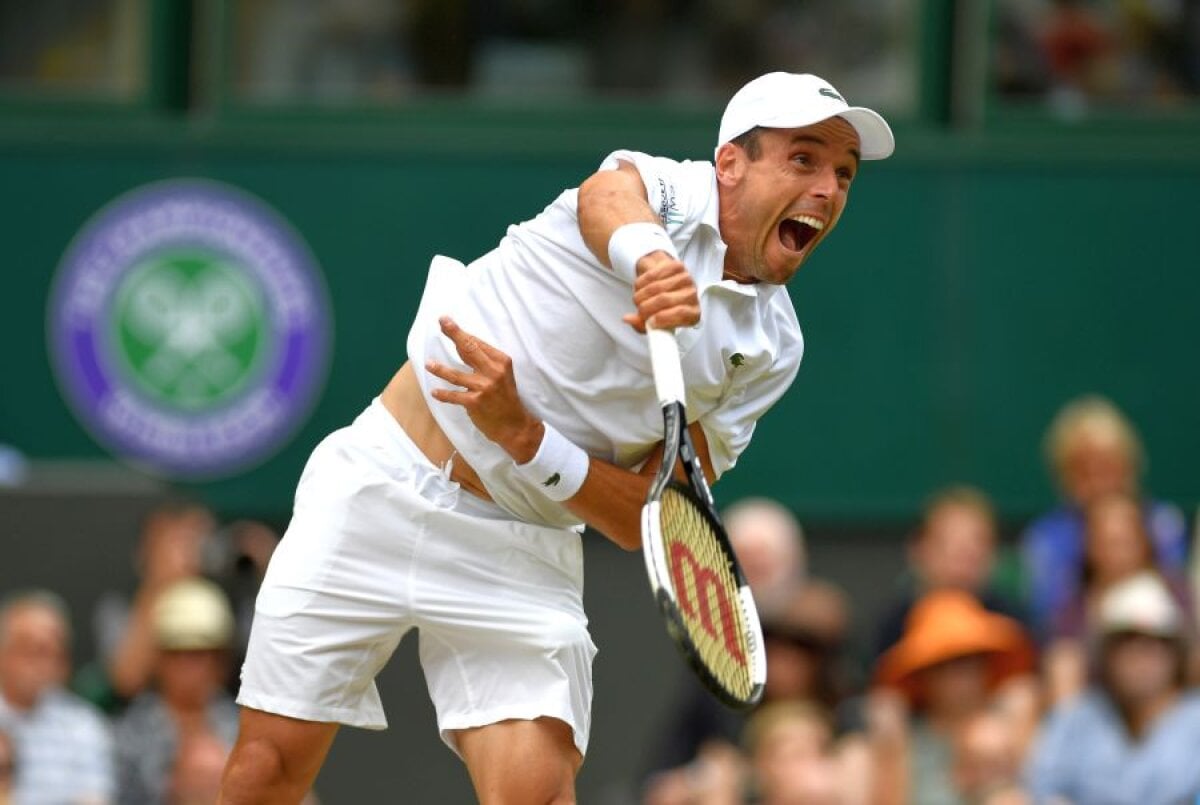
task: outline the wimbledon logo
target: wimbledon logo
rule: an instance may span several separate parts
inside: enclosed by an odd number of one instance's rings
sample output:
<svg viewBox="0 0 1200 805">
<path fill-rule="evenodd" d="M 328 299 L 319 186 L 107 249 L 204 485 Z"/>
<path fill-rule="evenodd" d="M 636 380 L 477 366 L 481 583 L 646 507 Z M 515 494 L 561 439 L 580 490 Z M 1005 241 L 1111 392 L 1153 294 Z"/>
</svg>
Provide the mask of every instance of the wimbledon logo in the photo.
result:
<svg viewBox="0 0 1200 805">
<path fill-rule="evenodd" d="M 225 476 L 264 459 L 281 447 L 305 417 L 324 379 L 330 338 L 328 303 L 318 267 L 300 236 L 264 203 L 228 185 L 202 180 L 173 180 L 140 187 L 110 203 L 85 224 L 61 261 L 50 301 L 48 325 L 51 355 L 59 384 L 77 417 L 98 441 L 130 461 L 167 476 L 190 478 Z"/>
</svg>

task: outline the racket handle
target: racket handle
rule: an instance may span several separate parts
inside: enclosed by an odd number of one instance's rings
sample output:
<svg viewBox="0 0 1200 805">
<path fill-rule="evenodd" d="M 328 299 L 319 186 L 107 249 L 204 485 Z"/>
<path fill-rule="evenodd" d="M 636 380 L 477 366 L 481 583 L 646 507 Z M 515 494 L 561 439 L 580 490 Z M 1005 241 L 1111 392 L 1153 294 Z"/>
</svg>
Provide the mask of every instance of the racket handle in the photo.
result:
<svg viewBox="0 0 1200 805">
<path fill-rule="evenodd" d="M 678 346 L 673 330 L 664 330 L 648 328 L 647 335 L 651 361 L 657 395 L 660 403 L 664 405 L 675 402 L 685 403 L 685 389 Z"/>
</svg>

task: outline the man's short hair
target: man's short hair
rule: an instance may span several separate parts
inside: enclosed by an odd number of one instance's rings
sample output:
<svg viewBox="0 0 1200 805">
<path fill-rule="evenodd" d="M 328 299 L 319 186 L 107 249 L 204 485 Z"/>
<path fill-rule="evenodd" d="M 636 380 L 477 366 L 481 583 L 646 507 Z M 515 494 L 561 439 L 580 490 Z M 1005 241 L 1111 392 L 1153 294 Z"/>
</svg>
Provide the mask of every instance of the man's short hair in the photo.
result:
<svg viewBox="0 0 1200 805">
<path fill-rule="evenodd" d="M 988 496 L 980 490 L 972 486 L 960 484 L 944 488 L 938 491 L 927 500 L 923 508 L 921 534 L 927 532 L 935 516 L 945 508 L 952 507 L 964 508 L 973 511 L 982 519 L 988 522 L 993 532 L 997 532 L 997 518 L 994 506 Z"/>
<path fill-rule="evenodd" d="M 752 162 L 760 158 L 762 154 L 762 149 L 760 141 L 760 135 L 763 129 L 759 125 L 730 140 L 730 142 L 741 147 Z"/>
<path fill-rule="evenodd" d="M 38 608 L 51 612 L 60 622 L 63 628 L 65 642 L 69 646 L 72 639 L 69 607 L 61 596 L 49 590 L 37 588 L 17 591 L 6 596 L 0 602 L 0 644 L 6 639 L 10 616 L 16 611 L 27 608 Z"/>
</svg>

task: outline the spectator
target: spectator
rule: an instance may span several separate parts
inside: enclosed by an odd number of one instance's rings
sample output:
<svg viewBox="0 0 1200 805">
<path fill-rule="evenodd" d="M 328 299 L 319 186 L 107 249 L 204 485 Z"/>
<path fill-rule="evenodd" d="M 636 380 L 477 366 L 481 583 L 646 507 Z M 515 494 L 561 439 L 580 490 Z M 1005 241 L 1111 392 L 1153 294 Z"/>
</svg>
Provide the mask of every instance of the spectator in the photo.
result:
<svg viewBox="0 0 1200 805">
<path fill-rule="evenodd" d="M 1138 480 L 1143 467 L 1143 448 L 1132 426 L 1112 403 L 1100 397 L 1091 396 L 1075 400 L 1063 407 L 1054 419 L 1046 439 L 1046 453 L 1065 500 L 1062 505 L 1034 521 L 1022 537 L 1022 551 L 1029 582 L 1031 613 L 1040 637 L 1051 634 L 1054 615 L 1079 593 L 1083 560 L 1084 511 L 1092 502 L 1114 493 L 1138 496 Z M 1186 532 L 1183 514 L 1171 504 L 1148 501 L 1145 509 L 1146 527 L 1161 567 L 1173 571 L 1182 569 L 1186 554 Z"/>
<path fill-rule="evenodd" d="M 902 639 L 879 659 L 875 677 L 880 689 L 872 693 L 867 702 L 868 736 L 875 759 L 875 802 L 917 802 L 927 805 L 957 802 L 957 794 L 952 787 L 953 747 L 957 736 L 971 720 L 990 709 L 1000 710 L 1009 687 L 1023 684 L 1020 676 L 1033 668 L 1033 650 L 1024 630 L 1013 619 L 987 612 L 973 596 L 961 590 L 944 590 L 929 593 L 913 607 Z M 1005 712 L 1018 736 L 1027 735 L 1035 715 L 1028 706 L 1014 712 L 1010 706 Z"/>
<path fill-rule="evenodd" d="M 900 639 L 909 613 L 915 601 L 929 592 L 942 589 L 962 590 L 974 596 L 990 611 L 1026 622 L 1027 614 L 1022 604 L 990 582 L 996 560 L 997 524 L 993 506 L 984 494 L 969 486 L 954 486 L 937 493 L 926 505 L 918 532 L 910 544 L 908 553 L 909 569 L 900 579 L 900 589 L 880 621 L 876 636 L 875 651 L 876 659 Z"/>
<path fill-rule="evenodd" d="M 1056 798 L 1079 803 L 1104 802 L 1145 803 L 1192 802 L 1200 792 L 1200 765 L 1195 760 L 1200 741 L 1200 694 L 1184 690 L 1188 636 L 1180 610 L 1160 576 L 1144 572 L 1107 591 L 1099 607 L 1102 635 L 1098 647 L 1098 682 L 1092 691 L 1057 708 L 1050 716 L 1028 766 L 1026 775 L 1035 801 L 1041 802 Z"/>
<path fill-rule="evenodd" d="M 13 778 L 15 770 L 15 754 L 12 740 L 7 733 L 0 731 L 0 805 L 11 805 L 13 794 Z"/>
<path fill-rule="evenodd" d="M 278 538 L 274 531 L 257 521 L 238 521 L 219 529 L 213 514 L 199 503 L 172 501 L 154 508 L 145 519 L 135 559 L 141 581 L 131 601 L 124 593 L 114 590 L 105 593 L 98 602 L 95 615 L 97 642 L 105 671 L 82 674 L 76 686 L 97 704 L 113 712 L 148 685 L 155 661 L 153 607 L 164 589 L 179 580 L 204 575 L 224 586 L 235 604 L 236 632 L 231 646 L 235 660 L 240 659 L 249 635 L 255 597 Z M 230 689 L 236 689 L 236 679 L 226 680 Z"/>
<path fill-rule="evenodd" d="M 61 687 L 69 675 L 69 620 L 66 608 L 59 597 L 47 591 L 32 591 L 12 596 L 0 606 L 0 729 L 10 734 L 19 762 L 13 783 L 13 800 L 22 803 L 99 803 L 111 801 L 113 793 L 112 743 L 107 724 L 93 707 Z"/>
<path fill-rule="evenodd" d="M 1191 595 L 1182 574 L 1160 571 L 1150 539 L 1145 529 L 1145 520 L 1140 503 L 1128 495 L 1117 493 L 1099 499 L 1088 508 L 1085 515 L 1085 545 L 1080 587 L 1075 596 L 1054 618 L 1054 637 L 1059 638 L 1084 638 L 1101 600 L 1107 591 L 1130 577 L 1146 571 L 1162 575 L 1177 603 L 1186 614 L 1191 611 Z"/>
<path fill-rule="evenodd" d="M 1142 509 L 1136 500 L 1124 494 L 1113 494 L 1095 501 L 1085 514 L 1085 546 L 1081 588 L 1060 612 L 1055 613 L 1053 624 L 1053 640 L 1047 648 L 1047 699 L 1053 705 L 1079 694 L 1086 685 L 1088 674 L 1086 640 L 1092 631 L 1099 605 L 1107 591 L 1139 573 L 1150 572 L 1163 578 L 1181 610 L 1185 613 L 1185 623 L 1191 626 L 1191 596 L 1184 575 L 1159 570 L 1149 536 L 1145 530 Z"/>
<path fill-rule="evenodd" d="M 108 593 L 98 602 L 96 616 L 100 653 L 104 659 L 113 693 L 121 700 L 129 700 L 143 690 L 150 681 L 155 658 L 154 609 L 161 592 L 178 580 L 199 575 L 203 569 L 205 544 L 216 528 L 215 518 L 204 506 L 188 502 L 170 502 L 151 511 L 144 521 L 136 558 L 141 583 L 131 603 L 118 593 Z"/>
<path fill-rule="evenodd" d="M 830 722 L 823 711 L 809 703 L 792 701 L 769 704 L 757 711 L 747 725 L 744 740 L 752 771 L 753 801 L 762 805 L 824 804 L 849 805 L 848 793 L 856 788 L 856 781 L 852 777 L 856 770 L 838 752 Z"/>
<path fill-rule="evenodd" d="M 227 671 L 234 616 L 223 592 L 213 583 L 196 577 L 175 582 L 159 595 L 152 615 L 156 652 L 153 673 L 154 689 L 143 692 L 134 699 L 116 726 L 117 762 L 120 802 L 137 805 L 166 802 L 173 768 L 180 763 L 180 747 L 195 735 L 214 737 L 224 742 L 226 753 L 237 737 L 238 713 L 232 698 L 220 687 Z M 188 764 L 185 776 L 201 776 Z M 204 757 L 185 757 L 189 764 Z M 193 747 L 199 754 L 205 746 Z"/>
<path fill-rule="evenodd" d="M 740 500 L 723 511 L 722 518 L 741 566 L 754 595 L 756 605 L 762 618 L 768 619 L 782 614 L 804 582 L 807 572 L 807 556 L 803 532 L 794 515 L 784 506 L 765 497 Z"/>
</svg>

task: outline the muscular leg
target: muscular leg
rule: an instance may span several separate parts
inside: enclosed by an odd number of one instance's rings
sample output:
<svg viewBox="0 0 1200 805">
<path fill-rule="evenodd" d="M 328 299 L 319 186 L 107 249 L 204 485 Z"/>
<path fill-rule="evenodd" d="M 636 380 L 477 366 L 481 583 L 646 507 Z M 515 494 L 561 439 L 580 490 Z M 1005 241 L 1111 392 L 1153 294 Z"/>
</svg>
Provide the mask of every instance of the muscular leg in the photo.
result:
<svg viewBox="0 0 1200 805">
<path fill-rule="evenodd" d="M 454 731 L 457 746 L 466 764 L 481 805 L 564 805 L 575 802 L 574 781 L 583 759 L 574 744 L 571 728 L 559 719 L 540 718 L 535 720 L 508 720 L 481 727 Z"/>
<path fill-rule="evenodd" d="M 335 723 L 305 721 L 242 707 L 238 738 L 226 765 L 222 781 L 220 804 L 225 805 L 239 805 L 255 803 L 298 803 L 309 791 L 331 745 L 339 725 Z"/>
</svg>

